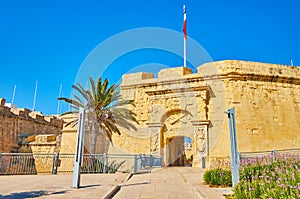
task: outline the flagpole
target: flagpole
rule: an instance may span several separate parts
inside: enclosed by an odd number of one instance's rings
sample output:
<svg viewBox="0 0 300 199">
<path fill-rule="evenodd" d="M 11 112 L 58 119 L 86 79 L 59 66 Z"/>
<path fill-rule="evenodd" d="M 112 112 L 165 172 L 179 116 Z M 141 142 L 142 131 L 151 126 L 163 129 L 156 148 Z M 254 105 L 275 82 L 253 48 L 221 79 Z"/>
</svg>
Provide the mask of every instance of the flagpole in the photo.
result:
<svg viewBox="0 0 300 199">
<path fill-rule="evenodd" d="M 36 98 L 38 83 L 38 81 L 36 81 L 36 85 L 34 94 L 34 98 L 32 111 L 34 112 L 35 108 Z"/>
<path fill-rule="evenodd" d="M 183 15 L 184 19 L 183 29 L 184 37 L 183 36 L 184 43 L 184 67 L 186 67 L 186 41 L 187 37 L 186 28 L 186 8 L 184 4 L 183 6 L 183 11 L 184 17 Z"/>
<path fill-rule="evenodd" d="M 184 42 L 184 67 L 186 67 L 186 38 L 185 37 L 183 38 Z"/>
<path fill-rule="evenodd" d="M 61 102 L 62 101 L 58 100 L 57 111 L 57 115 L 60 114 L 61 106 Z M 60 84 L 60 89 L 58 98 L 60 98 L 62 93 L 62 84 Z"/>
<path fill-rule="evenodd" d="M 16 91 L 16 85 L 14 85 L 14 88 L 12 98 L 11 104 L 13 105 Z"/>
</svg>

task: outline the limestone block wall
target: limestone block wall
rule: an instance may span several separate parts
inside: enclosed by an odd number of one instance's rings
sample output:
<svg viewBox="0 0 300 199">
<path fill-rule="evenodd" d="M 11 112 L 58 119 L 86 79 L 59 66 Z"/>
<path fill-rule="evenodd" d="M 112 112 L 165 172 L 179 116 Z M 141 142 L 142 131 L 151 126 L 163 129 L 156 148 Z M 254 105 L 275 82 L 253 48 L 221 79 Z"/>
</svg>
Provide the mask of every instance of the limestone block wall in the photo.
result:
<svg viewBox="0 0 300 199">
<path fill-rule="evenodd" d="M 207 155 L 209 160 L 227 159 L 230 153 L 229 140 L 228 119 L 224 111 L 232 107 L 236 109 L 236 122 L 238 138 L 238 147 L 240 152 L 252 152 L 296 148 L 300 148 L 300 138 L 299 134 L 300 124 L 300 68 L 296 67 L 262 63 L 230 60 L 208 63 L 198 67 L 197 73 L 192 74 L 191 70 L 181 67 L 170 69 L 163 69 L 155 79 L 153 74 L 145 73 L 123 74 L 120 91 L 122 99 L 133 100 L 137 106 L 131 108 L 136 113 L 139 124 L 136 131 L 123 130 L 121 135 L 113 135 L 114 145 L 109 148 L 108 153 L 140 153 L 167 154 L 165 149 L 156 150 L 164 146 L 166 136 L 179 135 L 192 137 L 193 145 L 194 164 L 198 158 L 200 166 L 202 157 Z M 76 130 L 64 129 L 61 149 L 61 153 L 74 153 L 76 140 Z"/>
<path fill-rule="evenodd" d="M 228 121 L 227 116 L 224 111 L 234 106 L 236 110 L 236 119 L 238 135 L 239 150 L 242 152 L 249 152 L 295 148 L 300 148 L 299 125 L 300 114 L 299 105 L 300 90 L 299 85 L 300 71 L 298 67 L 294 67 L 272 64 L 229 60 L 224 61 L 214 62 L 205 64 L 199 67 L 197 74 L 192 74 L 188 71 L 180 71 L 178 68 L 171 73 L 170 69 L 165 69 L 159 72 L 158 78 L 153 78 L 153 75 L 141 73 L 131 74 L 123 76 L 121 88 L 122 98 L 134 100 L 137 105 L 133 110 L 138 116 L 140 123 L 145 126 L 150 122 L 158 122 L 163 112 L 174 110 L 187 106 L 196 118 L 202 119 L 204 118 L 210 121 L 208 136 L 208 156 L 213 157 L 225 157 L 229 156 L 229 142 Z M 191 90 L 195 91 L 202 85 L 207 85 L 209 91 L 200 98 L 198 93 L 198 98 L 187 97 Z M 165 97 L 174 93 L 181 87 L 184 98 Z M 135 81 L 129 81 L 132 77 Z M 185 85 L 181 84 L 185 81 Z"/>
<path fill-rule="evenodd" d="M 37 112 L 33 112 L 25 108 L 17 109 L 10 108 L 5 106 L 5 99 L 0 98 L 0 152 L 9 152 L 18 144 L 17 141 L 18 136 L 24 134 L 35 134 L 33 135 L 42 134 L 60 134 L 63 127 L 63 120 L 57 118 L 53 116 L 43 116 Z"/>
<path fill-rule="evenodd" d="M 224 86 L 225 102 L 225 110 L 235 106 L 237 131 L 238 139 L 238 147 L 240 152 L 270 151 L 273 150 L 300 148 L 300 120 L 300 68 L 296 67 L 252 62 L 238 61 L 229 61 L 216 62 L 202 66 L 200 70 L 204 71 L 213 66 L 216 70 L 210 73 L 205 74 L 217 77 L 222 80 Z M 210 157 L 222 157 L 229 156 L 229 142 L 228 123 L 226 114 L 224 114 L 224 122 L 219 122 L 221 126 L 221 133 L 215 137 L 215 144 L 211 146 Z M 212 121 L 212 125 L 216 124 L 216 121 Z M 212 128 L 210 134 L 215 130 Z M 216 105 L 212 102 L 211 106 Z"/>
<path fill-rule="evenodd" d="M 38 135 L 34 136 L 34 140 L 30 143 L 30 147 L 31 147 L 35 163 L 35 167 L 38 174 L 49 174 L 52 172 L 53 160 L 53 155 L 55 152 L 59 152 L 59 146 L 58 144 L 60 141 L 57 134 L 47 134 L 43 135 Z"/>
<path fill-rule="evenodd" d="M 144 73 L 125 74 L 122 78 L 122 83 L 120 87 L 121 95 L 122 99 L 133 100 L 136 106 L 131 109 L 136 113 L 139 124 L 136 132 L 128 132 L 135 140 L 125 138 L 125 140 L 120 139 L 121 145 L 118 139 L 113 144 L 127 151 L 133 151 L 136 153 L 150 153 L 155 155 L 163 156 L 163 165 L 169 165 L 168 157 L 170 158 L 174 157 L 168 152 L 178 148 L 185 143 L 176 143 L 179 145 L 174 146 L 167 142 L 167 140 L 177 136 L 187 136 L 194 140 L 196 137 L 196 132 L 201 128 L 209 123 L 208 118 L 208 107 L 210 98 L 209 93 L 209 89 L 199 74 L 192 74 L 191 69 L 182 67 L 162 69 L 158 74 L 158 78 L 154 78 L 154 74 Z M 201 141 L 195 141 L 193 152 L 194 162 L 201 162 L 201 155 L 206 155 L 206 147 L 200 147 L 206 144 Z M 136 142 L 139 138 L 140 142 Z M 198 150 L 202 150 L 200 154 Z M 144 139 L 146 143 L 144 145 Z"/>
<path fill-rule="evenodd" d="M 127 132 L 122 132 L 122 134 L 121 135 L 115 134 L 113 134 L 113 146 L 111 145 L 109 149 L 108 153 L 113 154 L 149 154 L 150 152 L 150 138 L 148 137 L 143 137 L 135 136 L 125 133 Z"/>
<path fill-rule="evenodd" d="M 64 124 L 62 132 L 61 144 L 60 151 L 60 164 L 58 168 L 58 173 L 68 173 L 73 170 L 74 166 L 74 155 L 76 151 L 77 128 L 77 126 L 71 127 L 73 126 L 66 126 L 66 124 Z M 77 117 L 77 115 L 66 115 L 62 117 L 61 118 L 66 122 L 68 122 L 74 119 L 74 117 Z"/>
</svg>

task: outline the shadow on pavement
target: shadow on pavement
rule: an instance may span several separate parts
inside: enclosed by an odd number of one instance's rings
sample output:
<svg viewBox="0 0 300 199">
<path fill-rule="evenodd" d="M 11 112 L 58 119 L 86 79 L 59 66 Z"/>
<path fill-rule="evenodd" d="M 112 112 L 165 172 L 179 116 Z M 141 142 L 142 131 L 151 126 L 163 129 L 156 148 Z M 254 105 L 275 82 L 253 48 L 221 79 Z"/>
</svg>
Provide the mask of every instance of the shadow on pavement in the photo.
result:
<svg viewBox="0 0 300 199">
<path fill-rule="evenodd" d="M 126 184 L 120 186 L 122 187 L 131 186 L 141 185 L 146 184 L 150 184 L 150 182 L 141 182 L 139 183 Z"/>
<path fill-rule="evenodd" d="M 31 191 L 23 192 L 11 193 L 7 195 L 4 195 L 0 194 L 0 198 L 3 199 L 21 199 L 30 198 L 34 198 L 46 195 L 63 194 L 67 192 L 68 191 L 64 191 L 50 192 L 41 190 L 39 191 Z"/>
<path fill-rule="evenodd" d="M 94 187 L 101 186 L 101 184 L 95 184 L 91 185 L 85 185 L 78 187 L 81 188 L 87 188 Z"/>
</svg>

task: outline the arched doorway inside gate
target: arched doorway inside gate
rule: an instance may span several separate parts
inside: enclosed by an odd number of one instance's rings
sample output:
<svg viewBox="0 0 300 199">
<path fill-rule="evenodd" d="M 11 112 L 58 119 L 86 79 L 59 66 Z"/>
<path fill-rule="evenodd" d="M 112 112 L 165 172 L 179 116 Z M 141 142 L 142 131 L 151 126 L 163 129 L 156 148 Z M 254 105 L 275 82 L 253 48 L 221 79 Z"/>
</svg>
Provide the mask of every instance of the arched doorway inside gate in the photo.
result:
<svg viewBox="0 0 300 199">
<path fill-rule="evenodd" d="M 166 139 L 167 147 L 167 166 L 184 166 L 184 137 L 182 136 L 174 136 Z"/>
<path fill-rule="evenodd" d="M 191 166 L 192 160 L 193 160 L 192 147 L 192 142 L 191 138 L 183 136 L 173 136 L 166 139 L 166 151 L 167 149 L 166 156 L 167 154 L 166 162 L 166 166 Z"/>
<path fill-rule="evenodd" d="M 163 116 L 161 120 L 163 124 L 160 133 L 160 141 L 161 155 L 163 158 L 163 166 L 183 166 L 187 165 L 187 158 L 191 159 L 192 154 L 193 156 L 192 143 L 192 139 L 194 139 L 194 128 L 191 122 L 192 116 L 189 111 L 183 110 L 173 110 L 166 112 Z M 188 156 L 186 156 L 188 147 L 189 147 Z M 190 165 L 191 167 L 191 162 L 189 160 Z"/>
</svg>

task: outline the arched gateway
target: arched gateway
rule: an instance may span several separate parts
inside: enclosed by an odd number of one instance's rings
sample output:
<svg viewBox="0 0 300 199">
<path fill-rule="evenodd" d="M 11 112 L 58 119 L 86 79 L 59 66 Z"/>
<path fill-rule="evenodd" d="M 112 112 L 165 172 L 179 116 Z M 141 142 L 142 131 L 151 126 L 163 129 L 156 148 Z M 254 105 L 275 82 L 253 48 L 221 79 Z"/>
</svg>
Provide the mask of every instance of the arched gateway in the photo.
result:
<svg viewBox="0 0 300 199">
<path fill-rule="evenodd" d="M 185 137 L 191 138 L 192 144 L 193 166 L 202 165 L 202 161 L 208 154 L 208 126 L 210 123 L 208 119 L 209 87 L 202 82 L 193 82 L 183 78 L 183 75 L 191 74 L 191 70 L 183 67 L 167 69 L 160 71 L 158 79 L 153 79 L 153 74 L 143 73 L 128 74 L 123 76 L 121 88 L 121 94 L 124 99 L 134 100 L 136 107 L 132 110 L 136 113 L 140 128 L 146 128 L 149 133 L 149 152 L 154 155 L 160 155 L 163 159 L 163 166 L 179 166 L 183 164 L 185 153 L 184 145 Z"/>
</svg>

